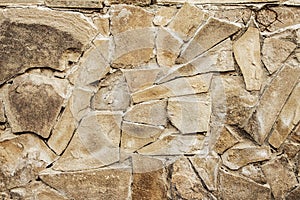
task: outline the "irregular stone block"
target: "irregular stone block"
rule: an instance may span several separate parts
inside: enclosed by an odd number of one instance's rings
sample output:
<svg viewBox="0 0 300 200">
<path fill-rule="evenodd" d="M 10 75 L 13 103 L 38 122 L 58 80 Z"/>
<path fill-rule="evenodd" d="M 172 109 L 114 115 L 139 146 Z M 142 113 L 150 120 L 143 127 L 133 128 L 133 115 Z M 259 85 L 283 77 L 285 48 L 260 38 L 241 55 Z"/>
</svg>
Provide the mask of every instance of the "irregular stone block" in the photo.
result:
<svg viewBox="0 0 300 200">
<path fill-rule="evenodd" d="M 258 183 L 262 184 L 266 184 L 267 182 L 267 181 L 260 166 L 259 165 L 251 164 L 246 166 L 242 168 L 241 167 L 240 173 L 246 177 L 247 177 Z"/>
<path fill-rule="evenodd" d="M 72 90 L 72 95 L 70 98 L 69 102 L 70 106 L 70 110 L 72 114 L 72 115 L 76 120 L 78 123 L 89 111 L 89 109 L 93 92 L 89 90 L 81 88 L 74 88 L 73 92 Z"/>
<path fill-rule="evenodd" d="M 165 66 L 170 67 L 174 65 L 175 63 L 175 61 L 178 56 L 180 52 L 180 48 L 183 43 L 182 41 L 175 37 L 169 32 L 165 29 L 162 28 L 158 30 L 158 31 L 156 39 L 157 57 L 157 61 L 160 66 Z"/>
<path fill-rule="evenodd" d="M 74 172 L 62 172 L 46 170 L 39 175 L 43 182 L 55 189 L 64 193 L 70 199 L 108 199 L 112 200 L 127 199 L 129 195 L 130 188 L 131 182 L 131 173 L 129 168 L 104 168 L 95 170 Z"/>
<path fill-rule="evenodd" d="M 262 56 L 263 54 L 262 60 L 264 64 L 268 70 L 270 74 L 272 74 L 277 71 L 292 52 L 293 52 L 297 45 L 291 42 L 278 39 L 274 38 L 265 38 L 262 50 Z"/>
<path fill-rule="evenodd" d="M 196 97 L 177 97 L 168 99 L 168 105 L 167 109 L 169 118 L 171 122 L 175 127 L 179 129 L 181 133 L 185 134 L 190 133 L 195 133 L 204 132 L 208 131 L 209 127 L 209 123 L 211 112 L 211 106 L 210 102 L 206 101 L 202 101 L 202 100 Z"/>
<path fill-rule="evenodd" d="M 183 63 L 187 62 L 200 55 L 206 51 L 213 47 L 220 42 L 224 40 L 238 31 L 240 28 L 238 25 L 221 21 L 217 19 L 213 18 L 209 18 L 205 25 L 202 26 L 191 41 L 187 47 L 181 54 L 181 55 L 177 61 L 177 62 L 182 63 Z"/>
<path fill-rule="evenodd" d="M 190 0 L 187 2 L 195 4 L 227 4 L 225 3 L 231 4 L 248 3 L 256 3 L 273 2 L 277 2 L 280 0 Z M 171 4 L 169 3 L 175 4 L 180 3 L 184 3 L 187 1 L 185 0 L 157 0 L 157 3 L 160 4 Z"/>
<path fill-rule="evenodd" d="M 25 75 L 19 77 L 15 79 L 14 83 L 10 86 L 5 101 L 6 113 L 13 132 L 33 132 L 39 135 L 44 138 L 48 138 L 53 127 L 60 112 L 65 96 L 67 92 L 66 89 L 67 82 L 63 80 L 52 78 L 48 78 L 44 76 L 36 75 Z"/>
<path fill-rule="evenodd" d="M 249 21 L 252 14 L 252 10 L 248 8 L 238 7 L 224 6 L 219 6 L 216 8 L 208 11 L 211 15 L 212 13 L 214 17 L 220 19 L 222 19 L 236 23 L 244 24 L 246 25 Z"/>
<path fill-rule="evenodd" d="M 300 196 L 300 186 L 297 187 L 290 192 L 286 197 L 285 199 L 288 200 L 294 200 L 299 198 Z"/>
<path fill-rule="evenodd" d="M 259 184 L 253 181 L 246 178 L 227 171 L 228 170 L 221 169 L 219 172 L 220 176 L 219 193 L 219 197 L 225 200 L 239 200 L 243 199 L 256 200 L 262 200 L 271 199 L 271 191 L 269 187 L 264 185 Z"/>
<path fill-rule="evenodd" d="M 110 32 L 110 24 L 109 19 L 108 17 L 104 17 L 100 16 L 101 17 L 97 17 L 93 18 L 93 21 L 98 30 L 102 36 L 107 37 L 109 36 Z"/>
<path fill-rule="evenodd" d="M 266 164 L 262 165 L 262 169 L 271 188 L 275 199 L 283 199 L 287 192 L 294 188 L 298 183 L 294 173 L 291 168 L 288 161 L 285 157 L 280 157 L 266 163 Z"/>
<path fill-rule="evenodd" d="M 46 6 L 53 7 L 58 7 L 75 8 L 102 8 L 104 0 L 68 0 L 45 0 L 45 1 Z"/>
<path fill-rule="evenodd" d="M 167 105 L 166 101 L 162 100 L 158 101 L 154 101 L 137 104 L 128 109 L 124 116 L 124 120 L 137 123 L 140 123 L 152 125 L 159 126 L 159 125 L 164 126 L 167 124 L 167 118 L 166 109 Z"/>
<path fill-rule="evenodd" d="M 107 165 L 111 164 L 119 160 L 119 154 L 120 132 L 121 120 L 122 116 L 120 112 L 92 112 L 84 118 L 83 118 L 79 126 L 70 143 L 65 151 L 58 161 L 54 163 L 53 169 L 61 171 L 69 171 L 89 169 L 96 168 Z"/>
<path fill-rule="evenodd" d="M 151 4 L 151 0 L 108 0 L 108 2 L 107 0 L 108 4 L 131 4 L 143 6 L 149 5 Z"/>
<path fill-rule="evenodd" d="M 240 143 L 227 150 L 221 157 L 222 157 L 223 163 L 224 165 L 231 169 L 236 170 L 248 164 L 261 161 L 268 160 L 272 157 L 271 156 L 270 148 L 266 147 L 267 146 L 258 147 L 250 143 L 246 142 L 242 143 Z"/>
<path fill-rule="evenodd" d="M 0 98 L 0 122 L 4 123 L 6 120 L 4 108 L 3 102 Z"/>
<path fill-rule="evenodd" d="M 254 90 L 260 90 L 261 88 L 262 83 L 263 79 L 262 80 L 263 70 L 261 65 L 260 54 L 260 44 L 259 31 L 257 28 L 249 27 L 245 33 L 234 43 L 233 48 L 234 55 L 241 70 L 243 74 L 244 80 L 246 85 L 246 89 L 251 91 Z"/>
<path fill-rule="evenodd" d="M 175 14 L 176 14 L 177 10 L 175 7 L 160 7 L 155 15 L 154 20 L 153 18 L 153 23 L 156 25 L 160 26 L 164 26 L 168 25 L 170 21 L 171 21 Z"/>
<path fill-rule="evenodd" d="M 0 142 L 0 153 L 1 157 L 0 174 L 0 191 L 3 191 L 18 187 L 25 186 L 30 182 L 35 180 L 39 172 L 44 169 L 50 164 L 57 158 L 55 154 L 49 149 L 45 143 L 36 136 L 32 134 L 25 134 L 14 138 L 6 140 Z"/>
<path fill-rule="evenodd" d="M 260 99 L 260 101 L 256 109 L 256 111 L 252 116 L 245 127 L 245 130 L 260 144 L 262 144 L 270 132 L 272 128 L 281 109 L 286 102 L 286 101 L 300 77 L 300 67 L 292 66 L 288 64 L 285 64 L 281 71 L 278 74 L 272 81 L 269 87 L 265 90 Z"/>
<path fill-rule="evenodd" d="M 168 26 L 168 28 L 177 33 L 182 39 L 186 41 L 192 37 L 195 33 L 197 29 L 206 18 L 206 14 L 195 6 L 191 5 L 192 4 L 185 3 L 183 6 L 177 13 L 173 19 Z"/>
<path fill-rule="evenodd" d="M 181 78 L 176 79 L 162 84 L 152 86 L 140 91 L 136 92 L 132 94 L 132 98 L 135 103 L 152 100 L 155 100 L 170 97 L 186 95 L 193 94 L 197 94 L 206 92 L 209 90 L 210 84 L 212 78 L 212 74 L 205 74 L 203 75 L 199 75 L 191 77 Z"/>
<path fill-rule="evenodd" d="M 238 139 L 233 135 L 231 134 L 230 129 L 226 126 L 224 126 L 221 131 L 220 134 L 217 139 L 216 143 L 215 143 L 213 148 L 218 154 L 222 154 L 228 149 L 238 143 Z"/>
<path fill-rule="evenodd" d="M 293 128 L 299 123 L 300 119 L 300 105 L 299 101 L 300 93 L 300 84 L 298 83 L 296 87 L 293 90 L 291 94 L 286 103 L 282 109 L 274 125 L 270 136 L 268 140 L 271 145 L 276 148 L 279 148 L 283 142 L 287 139 L 288 135 L 292 132 Z"/>
<path fill-rule="evenodd" d="M 44 0 L 2 0 L 0 3 L 1 6 L 5 6 L 20 5 L 39 5 L 44 3 Z"/>
</svg>

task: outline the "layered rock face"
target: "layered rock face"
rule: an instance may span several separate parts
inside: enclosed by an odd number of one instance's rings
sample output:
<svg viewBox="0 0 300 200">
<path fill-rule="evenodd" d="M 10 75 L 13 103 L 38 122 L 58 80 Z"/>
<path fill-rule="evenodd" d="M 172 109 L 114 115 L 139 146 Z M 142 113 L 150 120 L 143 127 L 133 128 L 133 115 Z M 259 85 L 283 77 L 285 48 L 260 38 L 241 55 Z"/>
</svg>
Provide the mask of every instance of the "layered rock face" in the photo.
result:
<svg viewBox="0 0 300 200">
<path fill-rule="evenodd" d="M 203 200 L 207 199 L 234 200 L 300 199 L 300 7 L 300 0 L 193 0 L 188 2 L 181 0 L 106 0 L 2 0 L 0 6 L 0 199 L 69 200 Z"/>
</svg>

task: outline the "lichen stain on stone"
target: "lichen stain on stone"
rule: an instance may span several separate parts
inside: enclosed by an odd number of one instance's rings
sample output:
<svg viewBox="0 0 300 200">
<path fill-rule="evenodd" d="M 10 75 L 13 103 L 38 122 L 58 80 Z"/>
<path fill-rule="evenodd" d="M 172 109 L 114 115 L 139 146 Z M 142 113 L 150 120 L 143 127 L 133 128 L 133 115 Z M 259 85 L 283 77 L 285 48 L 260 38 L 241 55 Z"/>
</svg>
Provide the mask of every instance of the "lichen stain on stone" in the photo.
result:
<svg viewBox="0 0 300 200">
<path fill-rule="evenodd" d="M 34 67 L 49 67 L 60 71 L 59 61 L 65 51 L 81 52 L 83 44 L 72 37 L 69 33 L 61 31 L 49 26 L 37 24 L 26 24 L 11 22 L 6 20 L 1 24 L 0 29 L 0 85 L 17 74 L 26 71 L 26 69 Z"/>
</svg>

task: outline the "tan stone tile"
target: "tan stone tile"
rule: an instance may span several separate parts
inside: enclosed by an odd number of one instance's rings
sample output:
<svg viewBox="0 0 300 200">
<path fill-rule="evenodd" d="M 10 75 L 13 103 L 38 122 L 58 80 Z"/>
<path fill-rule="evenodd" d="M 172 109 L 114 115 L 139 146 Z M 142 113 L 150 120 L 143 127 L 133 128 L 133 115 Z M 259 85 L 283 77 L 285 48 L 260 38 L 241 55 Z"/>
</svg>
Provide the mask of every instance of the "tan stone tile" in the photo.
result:
<svg viewBox="0 0 300 200">
<path fill-rule="evenodd" d="M 160 7 L 155 15 L 154 20 L 153 18 L 153 23 L 156 25 L 160 26 L 164 26 L 168 25 L 170 21 L 171 21 L 175 14 L 176 14 L 177 10 L 175 7 Z"/>
<path fill-rule="evenodd" d="M 216 142 L 214 145 L 213 149 L 219 154 L 223 154 L 226 150 L 238 143 L 238 139 L 233 135 L 231 134 L 230 129 L 227 128 L 227 126 L 224 126 L 221 130 Z"/>
<path fill-rule="evenodd" d="M 245 166 L 240 169 L 240 173 L 246 177 L 247 177 L 258 183 L 262 184 L 266 184 L 267 182 L 265 176 L 262 171 L 261 167 L 257 164 L 252 164 Z"/>
<path fill-rule="evenodd" d="M 107 37 L 109 36 L 110 32 L 110 26 L 109 17 L 105 17 L 101 16 L 99 17 L 97 17 L 93 18 L 93 21 L 101 35 Z"/>
<path fill-rule="evenodd" d="M 96 0 L 98 1 L 92 0 L 45 0 L 45 2 L 46 6 L 53 7 L 58 7 L 75 8 L 102 8 L 104 0 Z"/>
</svg>

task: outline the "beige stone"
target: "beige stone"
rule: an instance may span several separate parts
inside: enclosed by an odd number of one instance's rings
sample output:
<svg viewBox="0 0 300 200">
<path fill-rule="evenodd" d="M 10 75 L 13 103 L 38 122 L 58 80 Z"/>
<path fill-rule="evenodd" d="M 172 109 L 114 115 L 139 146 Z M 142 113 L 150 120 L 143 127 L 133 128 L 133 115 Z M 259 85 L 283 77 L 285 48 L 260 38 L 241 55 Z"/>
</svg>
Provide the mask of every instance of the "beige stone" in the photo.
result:
<svg viewBox="0 0 300 200">
<path fill-rule="evenodd" d="M 203 75 L 199 75 L 191 77 L 184 78 L 180 78 L 161 84 L 152 86 L 140 91 L 136 92 L 132 94 L 132 98 L 135 103 L 152 100 L 155 100 L 170 97 L 202 93 L 207 92 L 209 89 L 212 76 L 211 74 L 205 74 Z"/>
<path fill-rule="evenodd" d="M 173 172 L 171 178 L 171 195 L 174 199 L 178 199 L 174 197 L 181 197 L 185 199 L 209 199 L 216 200 L 216 198 L 212 195 L 207 192 L 202 185 L 200 180 L 196 174 L 195 173 L 191 164 L 187 158 L 183 157 L 182 157 L 176 161 L 173 165 Z"/>
<path fill-rule="evenodd" d="M 180 97 L 170 98 L 168 101 L 168 105 L 167 109 L 169 118 L 171 122 L 174 126 L 180 130 L 180 132 L 184 134 L 191 133 L 207 132 L 209 129 L 209 124 L 211 112 L 211 106 L 210 102 L 206 101 L 202 101 L 202 100 L 196 97 L 190 97 Z"/>
<path fill-rule="evenodd" d="M 226 7 L 218 7 L 214 10 L 210 10 L 210 13 L 213 13 L 213 15 L 215 18 L 222 19 L 233 22 L 238 23 L 245 24 L 248 22 L 249 22 L 251 15 L 253 11 L 251 9 L 247 8 L 224 6 Z"/>
<path fill-rule="evenodd" d="M 290 192 L 286 197 L 285 199 L 288 200 L 295 200 L 299 198 L 300 194 L 300 186 L 298 186 Z"/>
<path fill-rule="evenodd" d="M 103 4 L 101 4 L 105 1 L 101 0 L 96 0 L 98 1 L 90 0 L 45 0 L 46 7 L 47 6 L 52 7 L 59 7 L 76 8 L 102 8 L 103 6 Z"/>
<path fill-rule="evenodd" d="M 42 180 L 44 182 L 51 187 L 65 194 L 70 199 L 76 199 L 80 200 L 87 199 L 93 199 L 97 200 L 104 199 L 109 199 L 113 200 L 126 199 L 129 197 L 129 189 L 131 181 L 131 171 L 127 168 L 104 168 L 100 169 L 94 170 L 75 172 L 70 172 L 46 171 L 42 172 L 39 176 Z"/>
<path fill-rule="evenodd" d="M 110 33 L 110 25 L 109 18 L 107 17 L 100 16 L 98 17 L 93 18 L 93 21 L 98 30 L 102 36 L 108 37 Z"/>
<path fill-rule="evenodd" d="M 206 17 L 207 14 L 202 11 L 195 6 L 187 3 L 186 2 L 183 6 L 177 13 L 173 19 L 168 26 L 168 28 L 177 33 L 182 39 L 186 41 L 192 37 L 195 33 L 198 27 L 203 23 L 207 16 Z"/>
<path fill-rule="evenodd" d="M 155 142 L 148 145 L 144 147 L 137 151 L 139 154 L 146 155 L 177 155 L 190 154 L 188 153 L 195 154 L 201 152 L 202 148 L 203 148 L 204 138 L 206 138 L 202 135 L 198 134 L 196 135 L 169 135 L 161 138 Z"/>
<path fill-rule="evenodd" d="M 119 160 L 120 127 L 121 125 L 121 116 L 122 116 L 120 112 L 98 112 L 90 112 L 85 118 L 83 118 L 70 143 L 65 151 L 58 161 L 54 163 L 53 169 L 63 171 L 69 171 L 89 169 L 96 168 L 108 165 L 113 163 Z"/>
<path fill-rule="evenodd" d="M 105 79 L 100 83 L 100 87 L 99 89 L 94 96 L 92 100 L 92 107 L 97 110 L 126 110 L 130 103 L 130 97 L 129 90 L 122 72 L 118 71 L 111 74 L 107 75 Z"/>
<path fill-rule="evenodd" d="M 107 0 L 108 4 L 132 4 L 142 6 L 150 5 L 151 4 L 151 0 Z"/>
<path fill-rule="evenodd" d="M 3 102 L 0 98 L 0 122 L 3 123 L 6 121 L 5 113 L 4 108 Z"/>
<path fill-rule="evenodd" d="M 156 141 L 164 129 L 162 128 L 164 127 L 160 127 L 149 125 L 140 124 L 123 121 L 122 126 L 122 130 L 121 147 L 123 151 L 130 153 L 135 151 L 143 147 L 152 142 Z"/>
<path fill-rule="evenodd" d="M 70 98 L 69 102 L 70 106 L 70 110 L 72 114 L 72 115 L 76 120 L 78 123 L 82 118 L 82 117 L 86 115 L 89 111 L 90 103 L 93 93 L 92 91 L 87 89 L 81 88 L 77 87 L 79 88 L 74 88 L 73 92 L 72 90 L 72 95 Z"/>
<path fill-rule="evenodd" d="M 238 31 L 240 28 L 238 25 L 218 20 L 218 19 L 213 18 L 209 18 L 205 25 L 202 26 L 199 30 L 186 48 L 181 54 L 177 62 L 184 63 L 191 60 L 196 57 L 213 47 L 220 42 L 224 40 Z"/>
<path fill-rule="evenodd" d="M 224 169 L 221 169 L 219 173 L 220 175 L 219 194 L 219 198 L 221 198 L 225 200 L 239 200 L 243 199 L 256 200 L 260 200 L 271 199 L 271 191 L 269 187 L 264 185 L 259 184 L 253 181 L 241 176 L 231 173 Z"/>
<path fill-rule="evenodd" d="M 114 35 L 114 43 L 115 45 L 113 57 L 113 68 L 132 68 L 149 62 L 154 56 L 153 50 L 155 45 L 155 28 L 139 28 L 137 29 L 129 30 L 125 32 L 119 33 L 116 35 Z"/>
<path fill-rule="evenodd" d="M 44 0 L 2 0 L 0 3 L 1 6 L 5 6 L 20 5 L 39 5 L 44 3 Z"/>
<path fill-rule="evenodd" d="M 159 82 L 165 82 L 173 79 L 178 77 L 187 76 L 198 75 L 196 74 L 211 72 L 220 72 L 233 71 L 235 70 L 234 66 L 234 62 L 232 54 L 232 43 L 230 39 L 228 39 L 223 42 L 222 43 L 217 45 L 202 55 L 198 57 L 194 60 L 190 62 L 178 67 L 174 70 L 174 68 L 171 69 L 169 73 L 160 79 Z"/>
<path fill-rule="evenodd" d="M 294 140 L 287 139 L 282 145 L 280 149 L 279 148 L 279 152 L 281 149 L 286 155 L 288 159 L 292 160 L 297 154 L 300 150 L 300 143 L 296 142 L 292 141 Z"/>
<path fill-rule="evenodd" d="M 298 183 L 294 173 L 288 161 L 285 157 L 282 157 L 275 159 L 263 165 L 262 164 L 262 169 L 271 188 L 275 199 L 283 199 L 287 192 L 294 188 Z"/>
<path fill-rule="evenodd" d="M 132 154 L 131 159 L 132 157 L 132 165 L 133 173 L 141 173 L 158 171 L 162 169 L 166 166 L 168 166 L 166 160 L 173 160 L 176 158 L 174 157 L 172 158 L 167 156 L 162 158 L 157 156 L 145 156 L 137 154 Z"/>
<path fill-rule="evenodd" d="M 117 5 L 112 7 L 111 26 L 111 33 L 115 36 L 116 36 L 122 32 L 131 31 L 132 31 L 149 27 L 151 27 L 154 16 L 153 14 L 140 7 L 127 5 Z M 135 19 L 139 18 L 139 20 Z"/>
<path fill-rule="evenodd" d="M 159 125 L 164 126 L 167 124 L 167 118 L 166 109 L 167 105 L 166 101 L 161 100 L 163 101 L 154 101 L 137 104 L 131 107 L 125 114 L 123 119 L 127 121 L 152 125 L 159 126 Z"/>
<path fill-rule="evenodd" d="M 53 127 L 60 112 L 66 93 L 66 82 L 63 80 L 52 78 L 48 78 L 43 76 L 37 75 L 25 75 L 19 77 L 15 79 L 14 83 L 10 86 L 6 98 L 5 103 L 6 113 L 13 132 L 33 132 L 41 136 L 41 137 L 48 138 Z"/>
<path fill-rule="evenodd" d="M 26 134 L 19 136 L 12 139 L 6 140 L 0 142 L 0 152 L 1 164 L 0 169 L 1 173 L 0 178 L 0 191 L 4 191 L 12 188 L 24 186 L 30 182 L 35 180 L 39 172 L 44 169 L 56 159 L 56 155 L 47 147 L 45 143 L 36 136 L 32 134 Z"/>
<path fill-rule="evenodd" d="M 262 56 L 263 54 L 262 60 L 264 64 L 268 70 L 270 74 L 272 74 L 277 71 L 288 57 L 294 50 L 296 48 L 296 44 L 295 44 L 291 42 L 278 39 L 274 38 L 265 38 L 262 50 Z"/>
<path fill-rule="evenodd" d="M 268 140 L 271 145 L 276 148 L 279 148 L 282 143 L 286 140 L 288 136 L 292 131 L 295 126 L 299 123 L 300 119 L 300 105 L 299 101 L 300 93 L 300 84 L 298 83 L 296 87 L 293 90 L 287 101 L 281 111 L 274 125 L 270 136 Z"/>
<path fill-rule="evenodd" d="M 127 69 L 129 70 L 123 69 L 122 71 L 124 75 L 130 91 L 133 92 L 137 92 L 135 91 L 141 90 L 145 88 L 153 85 L 160 71 L 160 69 Z"/>
<path fill-rule="evenodd" d="M 166 29 L 160 28 L 158 31 L 156 39 L 157 57 L 157 61 L 160 66 L 164 66 L 171 67 L 175 64 L 175 61 L 178 56 L 180 52 L 180 47 L 182 46 L 183 42 L 179 39 L 174 36 L 169 32 Z"/>
<path fill-rule="evenodd" d="M 295 85 L 298 81 L 300 76 L 300 70 L 298 67 L 285 64 L 281 71 L 278 74 L 272 81 L 269 87 L 265 90 L 260 99 L 260 101 L 256 109 L 256 111 L 252 116 L 245 127 L 245 130 L 260 144 L 262 144 L 270 132 L 274 123 L 275 123 L 277 117 L 280 112 L 281 108 L 282 108 Z"/>
<path fill-rule="evenodd" d="M 226 3 L 230 4 L 247 3 L 255 3 L 272 2 L 277 2 L 280 0 L 187 0 L 189 1 L 183 0 L 157 0 L 158 3 L 161 4 L 179 3 L 183 3 L 187 2 L 195 4 L 222 4 Z"/>
<path fill-rule="evenodd" d="M 259 165 L 251 164 L 246 166 L 242 168 L 241 167 L 240 173 L 246 177 L 247 177 L 258 183 L 263 184 L 265 184 L 267 182 L 265 176 L 262 171 L 261 167 Z"/>
<path fill-rule="evenodd" d="M 238 143 L 238 139 L 233 135 L 231 133 L 227 126 L 224 126 L 220 132 L 220 134 L 217 139 L 216 143 L 214 145 L 213 149 L 219 154 L 223 154 L 225 151 L 233 146 Z"/>
<path fill-rule="evenodd" d="M 168 25 L 170 21 L 171 21 L 175 14 L 176 14 L 177 10 L 175 7 L 160 7 L 155 15 L 154 20 L 153 18 L 153 23 L 156 25 L 160 26 L 164 26 Z"/>
<path fill-rule="evenodd" d="M 201 178 L 204 182 L 209 191 L 213 191 L 217 190 L 217 180 L 219 168 L 221 164 L 221 161 L 219 157 L 216 153 L 212 152 L 211 154 L 205 156 L 201 155 L 197 155 L 190 158 L 190 160 L 195 169 Z"/>
<path fill-rule="evenodd" d="M 261 161 L 270 160 L 271 156 L 270 148 L 265 146 L 260 147 L 253 145 L 252 144 L 248 142 L 243 142 L 245 143 L 240 143 L 227 150 L 221 157 L 222 157 L 223 163 L 224 165 L 231 169 L 236 170 L 248 164 Z"/>
<path fill-rule="evenodd" d="M 262 74 L 263 76 L 263 70 L 261 65 L 260 54 L 260 40 L 259 31 L 258 29 L 253 27 L 249 27 L 245 33 L 234 43 L 233 48 L 234 55 L 239 66 L 243 74 L 244 80 L 246 85 L 246 89 L 251 91 L 254 90 L 260 90 L 261 88 L 262 83 L 263 79 Z"/>
</svg>

